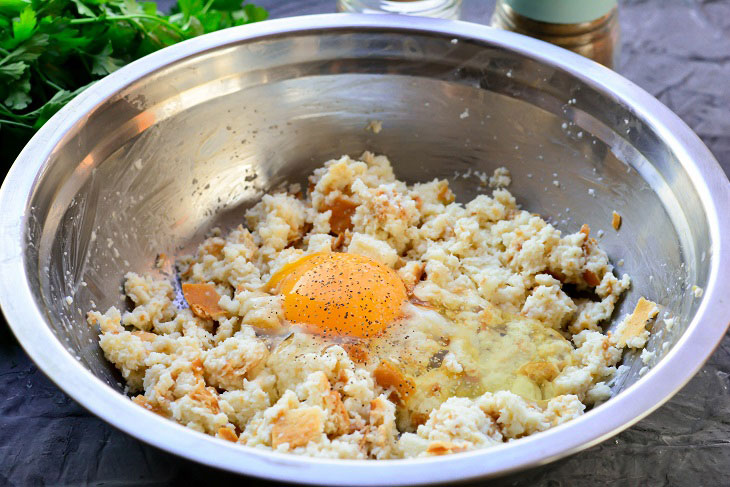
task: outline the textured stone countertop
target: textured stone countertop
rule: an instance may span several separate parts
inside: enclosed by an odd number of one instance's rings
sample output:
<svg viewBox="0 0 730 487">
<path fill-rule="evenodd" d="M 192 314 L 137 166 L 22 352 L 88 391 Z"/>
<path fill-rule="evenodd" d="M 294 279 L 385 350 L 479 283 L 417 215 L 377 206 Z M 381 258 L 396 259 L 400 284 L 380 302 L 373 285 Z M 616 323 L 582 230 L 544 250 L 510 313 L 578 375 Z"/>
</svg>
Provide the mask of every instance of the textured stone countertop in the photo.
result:
<svg viewBox="0 0 730 487">
<path fill-rule="evenodd" d="M 221 482 L 256 485 L 275 485 L 210 469 L 176 457 L 139 442 L 89 414 L 52 384 L 26 356 L 4 322 L 0 322 L 0 485 L 166 485 L 186 482 L 212 484 Z M 588 450 L 552 464 L 498 480 L 474 485 L 547 486 L 653 486 L 676 485 L 709 486 L 730 484 L 730 340 L 727 336 L 702 370 L 672 400 L 632 428 Z M 663 101 L 693 128 L 714 153 L 726 172 L 730 172 L 730 0 L 637 0 L 621 2 L 622 60 L 618 71 Z M 257 0 L 275 17 L 330 12 L 334 11 L 334 0 Z M 464 20 L 488 23 L 495 1 L 483 0 L 464 0 Z"/>
</svg>

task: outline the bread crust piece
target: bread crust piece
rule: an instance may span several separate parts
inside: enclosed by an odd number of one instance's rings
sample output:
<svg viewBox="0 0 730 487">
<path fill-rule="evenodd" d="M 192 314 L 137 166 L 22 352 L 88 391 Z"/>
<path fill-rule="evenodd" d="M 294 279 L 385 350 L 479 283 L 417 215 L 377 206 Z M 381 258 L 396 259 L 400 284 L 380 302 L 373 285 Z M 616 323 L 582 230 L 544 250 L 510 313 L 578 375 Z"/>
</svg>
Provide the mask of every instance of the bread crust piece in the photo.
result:
<svg viewBox="0 0 730 487">
<path fill-rule="evenodd" d="M 188 304 L 195 315 L 204 319 L 216 319 L 226 315 L 225 310 L 219 306 L 220 296 L 213 285 L 208 283 L 183 283 L 182 288 L 184 296 Z"/>
<path fill-rule="evenodd" d="M 161 416 L 168 417 L 163 410 L 157 406 L 152 404 L 142 395 L 137 395 L 132 398 L 133 402 L 150 411 Z"/>
<path fill-rule="evenodd" d="M 467 450 L 466 446 L 453 443 L 449 441 L 432 441 L 429 445 L 426 451 L 427 455 L 434 455 L 436 456 L 459 452 Z"/>
<path fill-rule="evenodd" d="M 231 442 L 235 443 L 238 441 L 238 437 L 234 431 L 230 428 L 226 427 L 223 427 L 218 430 L 218 437 Z"/>
<path fill-rule="evenodd" d="M 389 398 L 398 403 L 406 402 L 411 394 L 414 390 L 414 385 L 413 380 L 403 374 L 398 367 L 388 361 L 382 361 L 375 370 L 373 374 L 375 380 L 382 388 L 391 390 L 395 393 L 395 397 Z"/>
<path fill-rule="evenodd" d="M 647 323 L 657 315 L 659 310 L 657 304 L 642 297 L 641 297 L 637 303 L 634 311 L 619 324 L 613 338 L 618 347 L 641 348 L 646 344 L 649 334 L 646 328 Z"/>
<path fill-rule="evenodd" d="M 285 411 L 277 420 L 272 427 L 271 436 L 271 444 L 274 449 L 278 448 L 282 443 L 287 443 L 291 449 L 306 445 L 312 439 L 320 435 L 323 427 L 320 411 L 316 407 L 312 407 Z"/>
<path fill-rule="evenodd" d="M 618 231 L 621 225 L 622 219 L 621 215 L 619 214 L 615 211 L 613 211 L 612 214 L 612 221 L 611 223 L 614 230 Z"/>
</svg>

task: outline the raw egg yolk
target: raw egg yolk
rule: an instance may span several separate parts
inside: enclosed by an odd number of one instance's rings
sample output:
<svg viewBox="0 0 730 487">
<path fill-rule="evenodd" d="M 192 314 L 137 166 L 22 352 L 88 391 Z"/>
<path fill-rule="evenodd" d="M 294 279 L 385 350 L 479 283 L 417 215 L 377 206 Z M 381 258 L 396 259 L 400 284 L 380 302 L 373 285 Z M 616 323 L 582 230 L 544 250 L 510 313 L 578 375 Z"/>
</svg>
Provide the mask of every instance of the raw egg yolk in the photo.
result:
<svg viewBox="0 0 730 487">
<path fill-rule="evenodd" d="M 348 253 L 317 253 L 306 256 L 286 265 L 272 276 L 268 288 L 282 293 L 285 318 L 289 321 L 302 326 L 314 333 L 329 336 L 368 338 L 379 334 L 401 315 L 401 308 L 407 297 L 405 285 L 394 270 L 367 257 Z"/>
</svg>

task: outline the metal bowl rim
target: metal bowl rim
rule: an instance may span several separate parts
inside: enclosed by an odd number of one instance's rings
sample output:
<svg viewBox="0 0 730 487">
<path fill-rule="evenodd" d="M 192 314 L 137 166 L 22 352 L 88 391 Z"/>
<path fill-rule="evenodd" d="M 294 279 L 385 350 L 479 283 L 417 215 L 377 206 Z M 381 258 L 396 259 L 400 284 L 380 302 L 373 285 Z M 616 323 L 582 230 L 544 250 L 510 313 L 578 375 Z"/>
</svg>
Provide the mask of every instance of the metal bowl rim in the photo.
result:
<svg viewBox="0 0 730 487">
<path fill-rule="evenodd" d="M 425 484 L 494 476 L 547 463 L 596 444 L 624 430 L 660 406 L 689 381 L 711 354 L 726 332 L 730 283 L 719 278 L 720 270 L 730 268 L 730 214 L 717 210 L 730 207 L 730 187 L 726 176 L 708 149 L 682 120 L 645 91 L 614 72 L 580 56 L 535 39 L 466 22 L 387 15 L 327 14 L 280 19 L 229 29 L 185 41 L 142 58 L 96 83 L 59 112 L 34 136 L 16 160 L 0 189 L 0 275 L 14 277 L 0 281 L 0 306 L 18 341 L 41 370 L 57 385 L 81 405 L 114 426 L 144 442 L 195 461 L 234 472 L 283 481 L 314 484 L 353 485 L 377 485 L 397 482 L 404 485 Z M 711 268 L 703 300 L 687 330 L 670 352 L 645 376 L 605 404 L 572 421 L 541 433 L 496 447 L 428 459 L 387 460 L 337 460 L 294 456 L 235 445 L 194 431 L 140 408 L 85 369 L 50 331 L 43 312 L 36 305 L 24 267 L 25 233 L 29 200 L 53 150 L 73 128 L 105 100 L 132 83 L 165 66 L 212 49 L 275 35 L 342 29 L 375 29 L 405 32 L 423 32 L 457 39 L 487 42 L 559 68 L 630 107 L 646 123 L 650 125 L 678 157 L 698 191 L 709 221 L 712 238 Z"/>
</svg>

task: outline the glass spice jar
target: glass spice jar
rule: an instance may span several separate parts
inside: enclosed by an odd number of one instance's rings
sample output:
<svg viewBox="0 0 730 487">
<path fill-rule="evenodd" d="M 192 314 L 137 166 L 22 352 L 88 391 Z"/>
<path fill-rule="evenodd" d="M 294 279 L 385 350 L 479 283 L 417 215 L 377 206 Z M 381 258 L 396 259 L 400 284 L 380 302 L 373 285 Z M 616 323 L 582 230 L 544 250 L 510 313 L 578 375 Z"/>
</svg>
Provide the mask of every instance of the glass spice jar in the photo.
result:
<svg viewBox="0 0 730 487">
<path fill-rule="evenodd" d="M 491 21 L 493 27 L 516 32 L 543 40 L 572 51 L 594 60 L 610 68 L 617 66 L 619 54 L 619 37 L 618 8 L 616 0 L 498 0 Z"/>
<path fill-rule="evenodd" d="M 337 5 L 338 11 L 343 12 L 380 13 L 388 13 L 423 16 L 451 19 L 458 19 L 461 12 L 461 0 L 338 0 Z"/>
</svg>

